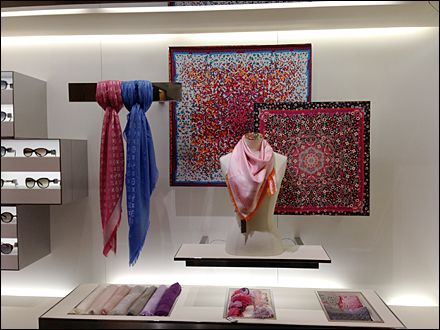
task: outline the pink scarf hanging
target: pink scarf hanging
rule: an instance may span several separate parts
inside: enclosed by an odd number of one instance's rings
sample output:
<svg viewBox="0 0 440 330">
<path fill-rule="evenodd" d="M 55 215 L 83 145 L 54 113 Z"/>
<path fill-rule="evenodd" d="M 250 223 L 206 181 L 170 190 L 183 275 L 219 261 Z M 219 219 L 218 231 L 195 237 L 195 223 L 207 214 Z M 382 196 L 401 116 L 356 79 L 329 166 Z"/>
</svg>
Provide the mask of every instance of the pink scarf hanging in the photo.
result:
<svg viewBox="0 0 440 330">
<path fill-rule="evenodd" d="M 244 135 L 234 148 L 232 153 L 230 162 L 226 177 L 226 182 L 237 213 L 243 220 L 250 221 L 264 197 L 265 190 L 272 196 L 276 190 L 273 149 L 264 138 L 261 142 L 260 150 L 256 153 L 250 149 L 246 142 L 246 138 Z"/>
<path fill-rule="evenodd" d="M 97 83 L 96 94 L 96 99 L 99 104 L 105 111 L 101 137 L 100 164 L 100 200 L 101 220 L 103 232 L 103 253 L 106 257 L 111 249 L 116 253 L 116 235 L 121 219 L 122 207 L 121 209 L 124 175 L 124 153 L 121 129 L 118 114 L 123 105 L 121 93 L 121 81 L 108 80 Z"/>
</svg>

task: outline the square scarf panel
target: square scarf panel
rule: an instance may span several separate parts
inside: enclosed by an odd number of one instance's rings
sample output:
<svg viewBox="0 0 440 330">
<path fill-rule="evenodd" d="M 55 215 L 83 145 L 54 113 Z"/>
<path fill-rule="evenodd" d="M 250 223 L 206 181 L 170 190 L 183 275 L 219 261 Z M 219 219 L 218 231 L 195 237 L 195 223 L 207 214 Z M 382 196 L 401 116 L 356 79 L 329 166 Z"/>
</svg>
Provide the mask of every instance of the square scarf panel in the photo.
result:
<svg viewBox="0 0 440 330">
<path fill-rule="evenodd" d="M 356 215 L 365 216 L 369 215 L 369 146 L 370 102 L 366 101 L 357 102 L 318 102 L 278 103 L 255 103 L 255 124 L 259 126 L 259 130 L 276 152 L 287 156 L 288 162 L 275 210 L 275 214 L 332 215 Z"/>
<path fill-rule="evenodd" d="M 170 47 L 169 57 L 170 61 L 170 81 L 182 83 L 181 101 L 170 104 L 170 185 L 175 186 L 224 186 L 225 184 L 219 161 L 220 157 L 232 151 L 242 135 L 253 130 L 253 108 L 255 102 L 309 101 L 311 96 L 311 44 L 301 45 L 251 46 L 197 47 Z"/>
</svg>

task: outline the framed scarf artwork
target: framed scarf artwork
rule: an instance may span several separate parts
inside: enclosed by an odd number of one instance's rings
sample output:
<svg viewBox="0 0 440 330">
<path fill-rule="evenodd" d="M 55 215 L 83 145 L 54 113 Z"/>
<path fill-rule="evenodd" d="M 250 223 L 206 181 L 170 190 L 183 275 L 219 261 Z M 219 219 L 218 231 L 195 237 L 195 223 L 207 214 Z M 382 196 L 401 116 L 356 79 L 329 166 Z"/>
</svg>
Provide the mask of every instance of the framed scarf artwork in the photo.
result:
<svg viewBox="0 0 440 330">
<path fill-rule="evenodd" d="M 221 172 L 219 158 L 230 152 L 244 134 L 253 130 L 253 108 L 255 102 L 278 102 L 311 101 L 311 44 L 298 45 L 250 46 L 194 47 L 169 47 L 170 81 L 182 83 L 181 102 L 170 103 L 170 185 L 175 186 L 226 186 Z"/>
<path fill-rule="evenodd" d="M 370 102 L 364 100 L 358 102 L 306 102 L 284 103 L 256 103 L 254 108 L 255 122 L 255 130 L 259 130 L 275 151 L 288 157 L 288 163 L 275 210 L 275 214 L 318 215 L 350 215 L 369 216 L 369 170 L 370 150 L 369 146 L 370 128 Z"/>
</svg>

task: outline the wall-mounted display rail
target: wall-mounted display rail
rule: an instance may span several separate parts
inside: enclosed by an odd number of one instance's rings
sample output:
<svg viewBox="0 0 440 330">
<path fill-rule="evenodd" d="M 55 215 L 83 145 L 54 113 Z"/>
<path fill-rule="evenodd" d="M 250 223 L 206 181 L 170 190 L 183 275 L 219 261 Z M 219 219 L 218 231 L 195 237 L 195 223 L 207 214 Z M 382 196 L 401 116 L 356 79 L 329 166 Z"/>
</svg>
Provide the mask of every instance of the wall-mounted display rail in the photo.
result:
<svg viewBox="0 0 440 330">
<path fill-rule="evenodd" d="M 50 253 L 50 211 L 48 205 L 21 205 L 13 206 L 1 205 L 1 242 L 2 246 L 1 253 L 1 270 L 20 270 L 39 259 Z"/>
<path fill-rule="evenodd" d="M 12 71 L 1 71 L 1 78 L 2 87 L 1 92 L 1 137 L 16 138 L 47 138 L 46 82 Z"/>
<path fill-rule="evenodd" d="M 68 83 L 69 97 L 69 102 L 96 102 L 96 89 L 97 83 Z M 167 82 L 153 82 L 153 101 L 177 101 L 181 99 L 181 83 Z"/>
<path fill-rule="evenodd" d="M 88 192 L 88 173 L 87 150 L 87 141 L 83 140 L 61 139 L 2 139 L 1 144 L 2 150 L 1 167 L 2 171 L 1 204 L 66 204 L 87 196 Z"/>
</svg>

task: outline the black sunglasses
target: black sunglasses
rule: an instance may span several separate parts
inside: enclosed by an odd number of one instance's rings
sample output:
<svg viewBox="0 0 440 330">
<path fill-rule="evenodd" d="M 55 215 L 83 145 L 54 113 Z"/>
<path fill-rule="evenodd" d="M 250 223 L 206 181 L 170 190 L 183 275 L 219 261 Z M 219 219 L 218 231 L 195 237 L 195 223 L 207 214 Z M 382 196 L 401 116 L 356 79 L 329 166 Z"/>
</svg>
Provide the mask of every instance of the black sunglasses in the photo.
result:
<svg viewBox="0 0 440 330">
<path fill-rule="evenodd" d="M 1 253 L 4 254 L 10 254 L 15 247 L 18 247 L 18 243 L 16 241 L 13 245 L 9 243 L 1 243 Z"/>
<path fill-rule="evenodd" d="M 25 148 L 23 149 L 23 153 L 26 157 L 30 157 L 35 151 L 36 156 L 41 157 L 43 157 L 47 155 L 47 154 L 56 155 L 56 150 L 49 150 L 45 148 L 39 148 L 35 149 L 29 148 Z"/>
<path fill-rule="evenodd" d="M 17 180 L 15 179 L 9 180 L 5 180 L 1 179 L 1 187 L 5 186 L 4 185 L 4 183 L 9 183 L 7 182 L 14 183 L 16 187 L 18 184 Z"/>
<path fill-rule="evenodd" d="M 51 182 L 57 184 L 60 182 L 59 179 L 55 179 L 51 180 L 47 178 L 41 178 L 37 180 L 29 177 L 25 179 L 25 183 L 27 188 L 33 188 L 35 185 L 36 182 L 38 186 L 39 187 L 44 189 L 49 187 L 49 185 Z"/>
<path fill-rule="evenodd" d="M 12 118 L 12 113 L 7 113 L 3 111 L 1 111 L 1 122 L 5 121 L 7 117 L 8 119 L 9 117 L 9 122 Z"/>
<path fill-rule="evenodd" d="M 16 219 L 16 215 L 11 214 L 13 213 L 7 212 L 3 212 L 1 215 L 1 221 L 4 223 L 10 223 L 15 217 Z"/>
<path fill-rule="evenodd" d="M 1 80 L 1 88 L 2 90 L 7 89 L 8 84 L 12 90 L 13 87 L 13 83 L 9 83 L 6 81 L 5 80 Z"/>
<path fill-rule="evenodd" d="M 8 153 L 14 153 L 15 156 L 16 152 L 13 148 L 9 147 L 7 148 L 3 146 L 1 146 L 1 157 L 5 156 L 7 152 Z"/>
</svg>

